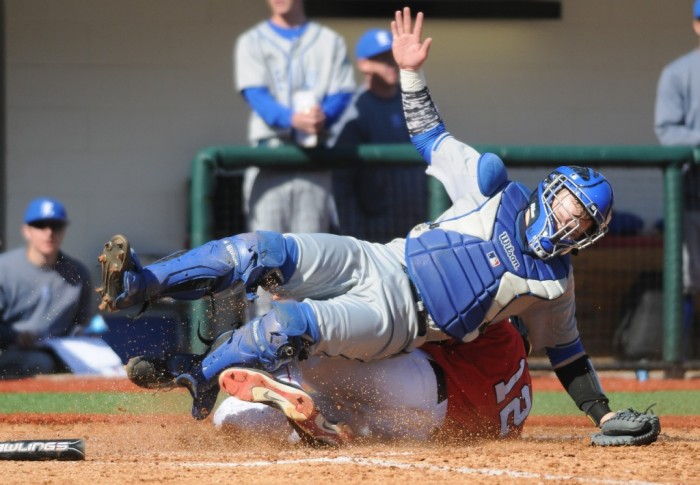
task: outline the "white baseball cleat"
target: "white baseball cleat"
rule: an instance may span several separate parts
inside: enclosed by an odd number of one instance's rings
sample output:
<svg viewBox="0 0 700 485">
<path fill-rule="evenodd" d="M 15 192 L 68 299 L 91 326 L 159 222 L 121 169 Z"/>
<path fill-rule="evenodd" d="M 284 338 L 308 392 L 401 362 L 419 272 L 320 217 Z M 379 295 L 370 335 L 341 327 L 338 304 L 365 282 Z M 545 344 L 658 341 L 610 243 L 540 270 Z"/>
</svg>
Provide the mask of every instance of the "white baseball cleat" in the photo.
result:
<svg viewBox="0 0 700 485">
<path fill-rule="evenodd" d="M 348 425 L 327 420 L 315 405 L 310 395 L 295 385 L 280 381 L 264 371 L 246 368 L 230 368 L 222 372 L 219 377 L 219 386 L 230 395 L 244 401 L 262 403 L 279 409 L 299 432 L 309 438 L 310 443 L 337 446 L 349 443 L 353 440 L 354 434 Z"/>
</svg>

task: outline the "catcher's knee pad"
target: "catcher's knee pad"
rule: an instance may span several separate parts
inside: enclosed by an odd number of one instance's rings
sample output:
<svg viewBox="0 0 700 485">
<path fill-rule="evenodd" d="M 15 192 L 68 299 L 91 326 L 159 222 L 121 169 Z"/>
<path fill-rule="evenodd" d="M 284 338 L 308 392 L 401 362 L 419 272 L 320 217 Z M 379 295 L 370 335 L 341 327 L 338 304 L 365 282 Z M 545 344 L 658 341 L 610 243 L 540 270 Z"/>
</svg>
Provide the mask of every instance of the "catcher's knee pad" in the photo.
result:
<svg viewBox="0 0 700 485">
<path fill-rule="evenodd" d="M 281 366 L 300 356 L 319 339 L 318 323 L 310 305 L 293 301 L 272 302 L 273 309 L 264 315 L 256 318 L 234 332 L 228 340 L 207 354 L 202 362 L 202 373 L 207 380 L 215 379 L 221 371 L 231 367 L 249 367 L 262 369 L 268 372 L 273 372 Z"/>
<path fill-rule="evenodd" d="M 254 298 L 255 291 L 263 278 L 274 273 L 281 283 L 290 277 L 296 265 L 298 249 L 295 241 L 278 233 L 269 231 L 259 231 L 255 233 L 248 233 L 209 242 L 192 250 L 177 254 L 147 266 L 139 273 L 126 273 L 124 277 L 124 293 L 131 296 L 142 296 L 134 299 L 143 301 L 161 296 L 168 296 L 185 300 L 198 299 L 207 294 L 217 293 L 229 288 L 235 291 L 240 288 L 245 288 L 250 298 Z"/>
</svg>

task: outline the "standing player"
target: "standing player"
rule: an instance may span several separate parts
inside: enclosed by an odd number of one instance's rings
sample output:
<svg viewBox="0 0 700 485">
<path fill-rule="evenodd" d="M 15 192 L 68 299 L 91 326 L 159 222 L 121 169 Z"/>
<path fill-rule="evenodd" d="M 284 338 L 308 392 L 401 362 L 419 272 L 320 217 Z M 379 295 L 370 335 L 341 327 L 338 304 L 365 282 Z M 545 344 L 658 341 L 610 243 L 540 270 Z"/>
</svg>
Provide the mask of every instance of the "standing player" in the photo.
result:
<svg viewBox="0 0 700 485">
<path fill-rule="evenodd" d="M 700 47 L 696 44 L 695 48 L 665 66 L 659 78 L 655 105 L 654 130 L 661 144 L 667 146 L 700 146 Z M 682 254 L 683 274 L 685 333 L 687 345 L 685 358 L 692 358 L 695 350 L 691 347 L 695 314 L 695 300 L 700 290 L 700 167 L 691 163 L 685 167 L 683 176 L 684 188 L 683 250 Z M 700 40 L 700 0 L 695 0 L 693 7 L 692 29 Z"/>
<path fill-rule="evenodd" d="M 275 293 L 288 300 L 273 303 L 273 310 L 222 339 L 205 356 L 193 360 L 189 369 L 175 380 L 189 389 L 194 399 L 193 416 L 200 419 L 209 415 L 221 386 L 233 396 L 254 401 L 271 389 L 285 401 L 276 403 L 290 419 L 303 424 L 319 415 L 310 395 L 259 370 L 274 372 L 308 354 L 348 357 L 365 361 L 376 360 L 414 349 L 428 341 L 452 338 L 468 343 L 481 336 L 490 325 L 514 314 L 523 318 L 533 349 L 545 349 L 558 377 L 579 408 L 607 433 L 658 436 L 658 418 L 637 412 L 631 420 L 644 423 L 630 428 L 627 417 L 612 412 L 580 337 L 576 322 L 573 272 L 568 253 L 588 247 L 605 235 L 613 207 L 612 187 L 602 175 L 588 168 L 561 166 L 549 174 L 533 192 L 508 179 L 504 164 L 495 154 L 482 154 L 448 134 L 422 78 L 421 68 L 428 56 L 431 39 L 420 40 L 423 16 L 419 13 L 414 29 L 408 7 L 392 23 L 394 56 L 401 69 L 401 86 L 410 139 L 429 164 L 427 172 L 442 181 L 454 204 L 435 222 L 418 225 L 406 238 L 382 245 L 326 234 L 283 234 L 261 231 L 210 242 L 173 258 L 141 268 L 132 260 L 127 240 L 119 235 L 106 244 L 101 258 L 103 271 L 103 308 L 119 309 L 162 296 L 193 299 L 234 287 L 252 291 L 265 280 L 276 279 Z"/>
<path fill-rule="evenodd" d="M 252 145 L 274 147 L 287 144 L 300 144 L 304 146 L 325 146 L 328 129 L 336 122 L 350 101 L 355 87 L 352 67 L 349 61 L 344 40 L 335 32 L 305 17 L 303 0 L 267 0 L 271 13 L 271 17 L 245 32 L 238 38 L 235 49 L 235 73 L 236 87 L 252 108 L 249 124 L 249 140 Z M 276 168 L 250 172 L 246 184 L 250 188 L 248 205 L 250 230 L 273 230 L 281 232 L 328 232 L 337 219 L 331 192 L 331 173 L 327 171 L 305 171 Z"/>
<path fill-rule="evenodd" d="M 303 0 L 266 0 L 272 16 L 239 36 L 235 48 L 235 85 L 251 108 L 248 137 L 252 146 L 278 147 L 282 145 L 297 144 L 306 147 L 326 147 L 327 133 L 350 102 L 355 85 L 353 73 L 343 38 L 328 28 L 306 18 Z M 251 167 L 246 171 L 244 179 L 244 206 L 247 212 L 248 231 L 271 230 L 281 232 L 329 232 L 338 228 L 338 217 L 332 193 L 332 176 L 330 170 L 266 169 Z M 262 292 L 255 308 L 258 315 L 270 309 L 269 294 Z"/>
</svg>

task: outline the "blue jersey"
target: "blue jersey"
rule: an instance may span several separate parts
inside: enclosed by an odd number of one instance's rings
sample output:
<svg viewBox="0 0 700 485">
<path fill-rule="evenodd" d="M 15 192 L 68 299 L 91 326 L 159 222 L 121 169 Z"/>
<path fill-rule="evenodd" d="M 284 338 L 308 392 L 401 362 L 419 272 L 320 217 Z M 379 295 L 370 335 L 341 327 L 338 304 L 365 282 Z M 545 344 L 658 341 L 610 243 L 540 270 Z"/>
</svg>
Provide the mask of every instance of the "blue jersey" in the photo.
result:
<svg viewBox="0 0 700 485">
<path fill-rule="evenodd" d="M 409 136 L 402 108 L 400 92 L 388 99 L 379 97 L 364 87 L 356 93 L 350 105 L 334 129 L 336 138 L 334 143 L 340 146 L 350 146 L 362 144 L 409 143 Z"/>
</svg>

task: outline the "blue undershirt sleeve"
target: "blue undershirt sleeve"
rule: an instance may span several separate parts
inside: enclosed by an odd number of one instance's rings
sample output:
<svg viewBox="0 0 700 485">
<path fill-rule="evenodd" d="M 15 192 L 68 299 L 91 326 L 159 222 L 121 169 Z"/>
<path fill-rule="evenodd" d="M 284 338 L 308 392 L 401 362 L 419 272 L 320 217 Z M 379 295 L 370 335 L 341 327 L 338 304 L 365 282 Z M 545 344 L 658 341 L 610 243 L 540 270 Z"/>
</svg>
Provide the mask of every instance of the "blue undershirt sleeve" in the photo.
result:
<svg viewBox="0 0 700 485">
<path fill-rule="evenodd" d="M 325 126 L 328 128 L 334 124 L 340 117 L 349 104 L 353 96 L 353 92 L 342 92 L 326 96 L 321 103 L 321 107 L 326 116 Z"/>
<path fill-rule="evenodd" d="M 293 113 L 291 109 L 279 103 L 272 95 L 267 87 L 256 87 L 252 88 L 247 88 L 242 91 L 243 96 L 254 111 L 270 126 L 278 128 L 290 128 L 292 115 Z"/>
<path fill-rule="evenodd" d="M 560 364 L 577 356 L 585 355 L 584 347 L 579 337 L 577 339 L 565 345 L 554 347 L 550 347 L 544 348 L 553 368 L 556 369 Z"/>
<path fill-rule="evenodd" d="M 410 137 L 412 143 L 417 150 L 428 164 L 431 165 L 431 158 L 432 148 L 437 141 L 446 131 L 445 125 L 441 122 L 429 130 Z"/>
<path fill-rule="evenodd" d="M 402 102 L 408 129 L 410 136 L 412 142 L 423 158 L 431 165 L 431 155 L 433 146 L 437 143 L 441 136 L 446 133 L 446 128 L 433 102 L 427 87 L 413 93 L 402 91 Z"/>
</svg>

